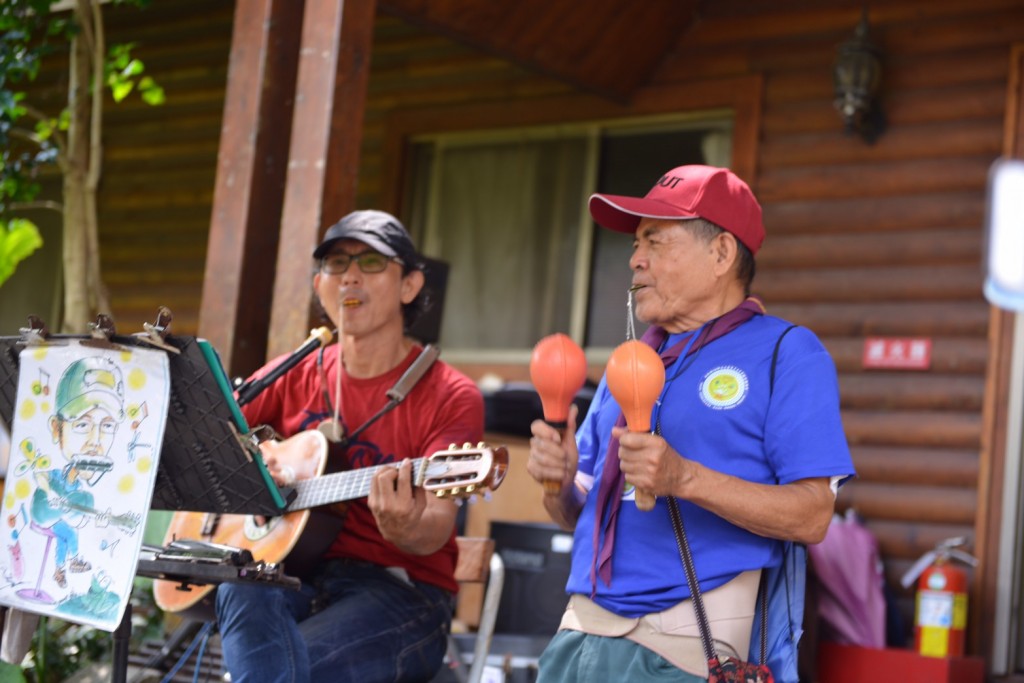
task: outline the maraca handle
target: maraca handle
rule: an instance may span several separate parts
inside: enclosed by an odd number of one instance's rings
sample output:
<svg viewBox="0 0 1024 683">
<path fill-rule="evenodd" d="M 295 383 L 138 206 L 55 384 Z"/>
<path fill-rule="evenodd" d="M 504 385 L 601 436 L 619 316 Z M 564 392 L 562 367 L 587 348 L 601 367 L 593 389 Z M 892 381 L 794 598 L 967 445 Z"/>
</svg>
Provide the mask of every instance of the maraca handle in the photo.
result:
<svg viewBox="0 0 1024 683">
<path fill-rule="evenodd" d="M 562 486 L 562 480 L 544 480 L 542 484 L 545 495 L 557 495 L 560 493 Z M 545 419 L 546 423 L 556 429 L 561 434 L 567 427 L 567 420 L 563 421 L 554 421 Z"/>
<path fill-rule="evenodd" d="M 557 495 L 560 493 L 562 486 L 562 482 L 557 480 L 544 480 L 542 484 L 545 495 Z"/>
<path fill-rule="evenodd" d="M 638 509 L 645 512 L 652 510 L 655 506 L 656 499 L 654 495 L 638 488 L 635 491 L 635 502 Z"/>
</svg>

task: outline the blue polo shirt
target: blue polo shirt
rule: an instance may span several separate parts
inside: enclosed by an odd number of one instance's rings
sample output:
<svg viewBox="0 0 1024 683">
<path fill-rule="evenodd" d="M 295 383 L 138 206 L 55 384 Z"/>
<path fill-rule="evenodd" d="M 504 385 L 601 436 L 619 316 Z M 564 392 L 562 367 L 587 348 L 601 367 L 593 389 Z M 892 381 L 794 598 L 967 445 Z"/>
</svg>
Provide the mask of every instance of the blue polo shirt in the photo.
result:
<svg viewBox="0 0 1024 683">
<path fill-rule="evenodd" d="M 816 336 L 804 327 L 793 328 L 780 344 L 772 392 L 770 388 L 771 357 L 781 334 L 791 325 L 774 316 L 758 315 L 666 369 L 666 384 L 652 415 L 652 425 L 660 424 L 662 435 L 677 452 L 712 469 L 757 483 L 784 484 L 807 478 L 853 475 L 854 469 L 840 419 L 838 385 L 834 363 Z M 635 507 L 632 487 L 627 485 L 618 519 L 610 586 L 598 579 L 594 601 L 619 615 L 634 617 L 666 609 L 690 596 L 666 502 L 659 498 L 653 511 L 643 513 Z M 707 591 L 724 584 L 745 570 L 779 566 L 783 543 L 748 532 L 689 502 L 679 502 L 702 590 Z M 572 567 L 566 590 L 590 596 L 594 522 L 598 486 L 612 428 L 621 412 L 602 378 L 587 416 L 576 434 L 580 453 L 579 472 L 595 478 L 575 530 Z"/>
</svg>

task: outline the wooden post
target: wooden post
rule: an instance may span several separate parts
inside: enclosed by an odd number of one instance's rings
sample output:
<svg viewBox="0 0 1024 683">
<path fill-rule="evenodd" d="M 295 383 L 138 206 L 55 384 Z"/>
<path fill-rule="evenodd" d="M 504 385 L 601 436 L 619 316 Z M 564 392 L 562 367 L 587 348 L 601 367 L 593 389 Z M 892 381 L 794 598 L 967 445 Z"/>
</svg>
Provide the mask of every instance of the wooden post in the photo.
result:
<svg viewBox="0 0 1024 683">
<path fill-rule="evenodd" d="M 1006 476 L 1008 423 L 1021 417 L 1008 414 L 1008 398 L 1012 383 L 1011 372 L 1014 338 L 1014 313 L 991 306 L 989 333 L 989 358 L 982 418 L 983 422 L 982 443 L 979 466 L 979 490 L 977 499 L 983 504 L 978 511 L 975 529 L 975 553 L 980 561 L 969 596 L 968 651 L 986 657 L 990 663 L 990 668 L 1014 670 L 1013 658 L 1020 659 L 1019 645 L 1011 643 L 1006 655 L 1013 655 L 1010 661 L 992 661 L 998 584 L 1003 498 L 1003 481 Z M 1024 44 L 1015 44 L 1011 50 L 1004 129 L 1004 157 L 1024 158 Z M 1014 607 L 1010 616 L 1011 628 L 1007 637 L 1016 632 L 1012 625 L 1020 616 L 1020 607 Z"/>
<path fill-rule="evenodd" d="M 271 298 L 288 151 L 302 20 L 303 0 L 251 0 L 236 6 L 210 231 L 199 322 L 199 334 L 211 341 L 220 353 L 223 362 L 231 373 L 247 375 L 262 364 L 266 356 L 266 334 L 270 318 L 268 302 Z"/>
<path fill-rule="evenodd" d="M 304 18 L 283 212 L 280 228 L 276 273 L 271 310 L 267 357 L 289 352 L 299 345 L 309 332 L 312 299 L 311 276 L 313 263 L 311 255 L 324 229 L 354 209 L 376 0 L 349 2 L 341 0 L 318 0 L 307 4 Z"/>
</svg>

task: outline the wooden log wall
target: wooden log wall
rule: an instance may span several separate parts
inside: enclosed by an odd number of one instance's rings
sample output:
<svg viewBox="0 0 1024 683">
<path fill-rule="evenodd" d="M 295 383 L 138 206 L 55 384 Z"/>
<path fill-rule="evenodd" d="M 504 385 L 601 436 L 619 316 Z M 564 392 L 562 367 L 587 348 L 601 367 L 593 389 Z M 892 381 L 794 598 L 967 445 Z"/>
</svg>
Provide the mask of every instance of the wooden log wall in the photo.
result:
<svg viewBox="0 0 1024 683">
<path fill-rule="evenodd" d="M 166 103 L 154 108 L 133 97 L 119 104 L 107 103 L 105 118 L 104 178 L 99 201 L 103 276 L 111 292 L 114 318 L 125 331 L 139 328 L 143 322 L 152 322 L 160 305 L 168 306 L 174 314 L 172 330 L 181 334 L 196 334 L 206 252 L 230 45 L 234 3 L 226 0 L 181 0 L 171 3 L 154 1 L 144 11 L 128 7 L 108 7 L 105 13 L 109 42 L 137 42 L 134 52 L 165 91 Z"/>
</svg>

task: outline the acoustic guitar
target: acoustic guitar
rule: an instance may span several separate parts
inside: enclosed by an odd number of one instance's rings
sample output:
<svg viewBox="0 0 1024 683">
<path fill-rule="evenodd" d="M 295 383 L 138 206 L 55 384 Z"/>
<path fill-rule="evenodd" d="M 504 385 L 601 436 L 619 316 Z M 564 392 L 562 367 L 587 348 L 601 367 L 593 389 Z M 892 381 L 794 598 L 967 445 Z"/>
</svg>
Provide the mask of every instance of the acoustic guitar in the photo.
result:
<svg viewBox="0 0 1024 683">
<path fill-rule="evenodd" d="M 184 539 L 200 540 L 249 550 L 255 560 L 270 563 L 285 562 L 286 567 L 309 568 L 319 559 L 340 531 L 344 516 L 312 509 L 367 497 L 374 476 L 380 468 L 395 467 L 393 463 L 324 475 L 329 445 L 321 432 L 309 429 L 281 442 L 267 441 L 259 444 L 265 460 L 273 457 L 283 469 L 291 468 L 296 475 L 295 494 L 283 515 L 265 519 L 250 515 L 180 512 L 174 514 L 164 540 L 165 546 L 174 541 Z M 413 484 L 440 497 L 464 497 L 487 489 L 497 490 L 508 469 L 508 453 L 506 448 L 467 444 L 460 447 L 454 444 L 427 457 L 412 460 Z M 212 592 L 216 586 L 187 584 L 166 580 L 154 580 L 154 599 L 163 611 L 182 613 L 186 617 L 208 619 L 212 617 Z"/>
</svg>

